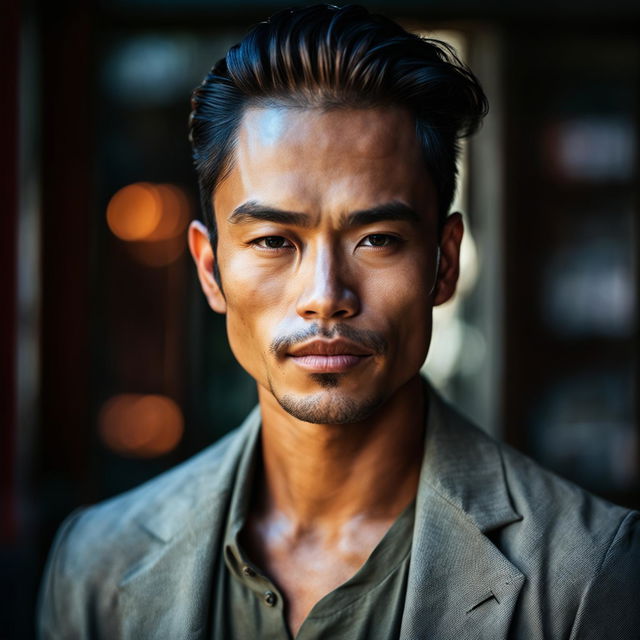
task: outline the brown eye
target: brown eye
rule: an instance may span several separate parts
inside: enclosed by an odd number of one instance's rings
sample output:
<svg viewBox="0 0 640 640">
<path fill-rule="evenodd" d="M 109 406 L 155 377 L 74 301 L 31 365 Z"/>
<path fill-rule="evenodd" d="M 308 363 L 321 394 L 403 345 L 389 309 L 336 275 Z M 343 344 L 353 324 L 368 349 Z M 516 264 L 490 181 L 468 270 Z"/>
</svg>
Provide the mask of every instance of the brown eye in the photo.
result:
<svg viewBox="0 0 640 640">
<path fill-rule="evenodd" d="M 396 239 L 392 236 L 385 234 L 371 234 L 364 239 L 363 243 L 365 246 L 380 247 L 385 247 L 391 245 Z"/>
<path fill-rule="evenodd" d="M 254 244 L 262 248 L 271 249 L 277 249 L 288 248 L 292 246 L 287 239 L 281 236 L 267 236 L 254 241 Z"/>
</svg>

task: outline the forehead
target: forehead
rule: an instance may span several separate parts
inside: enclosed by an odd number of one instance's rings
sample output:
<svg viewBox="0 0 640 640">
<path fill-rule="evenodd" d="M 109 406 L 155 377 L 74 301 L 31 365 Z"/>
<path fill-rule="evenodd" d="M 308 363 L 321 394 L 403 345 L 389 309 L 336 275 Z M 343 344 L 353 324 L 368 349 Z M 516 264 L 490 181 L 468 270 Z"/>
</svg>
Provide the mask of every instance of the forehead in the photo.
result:
<svg viewBox="0 0 640 640">
<path fill-rule="evenodd" d="M 214 210 L 223 214 L 250 199 L 293 210 L 319 214 L 323 211 L 341 213 L 398 200 L 415 207 L 435 209 L 434 192 L 423 160 L 412 114 L 398 107 L 382 108 L 322 110 L 315 108 L 269 107 L 265 108 L 250 108 L 245 112 L 237 137 L 232 170 L 214 193 Z"/>
<path fill-rule="evenodd" d="M 413 118 L 407 110 L 397 108 L 341 109 L 336 108 L 327 110 L 311 108 L 271 107 L 267 108 L 250 108 L 245 112 L 238 136 L 240 147 L 247 146 L 266 152 L 277 147 L 285 146 L 303 151 L 313 140 L 314 150 L 318 156 L 342 154 L 350 158 L 384 158 L 394 155 L 399 151 L 404 152 L 417 145 Z"/>
</svg>

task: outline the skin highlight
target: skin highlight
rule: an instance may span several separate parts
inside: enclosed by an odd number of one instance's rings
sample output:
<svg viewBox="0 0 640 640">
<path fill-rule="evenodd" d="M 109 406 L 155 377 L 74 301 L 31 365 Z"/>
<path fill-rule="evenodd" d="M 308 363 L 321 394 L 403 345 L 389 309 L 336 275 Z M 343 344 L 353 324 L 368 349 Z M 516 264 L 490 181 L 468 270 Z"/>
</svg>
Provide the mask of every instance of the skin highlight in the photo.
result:
<svg viewBox="0 0 640 640">
<path fill-rule="evenodd" d="M 457 280 L 462 223 L 458 214 L 449 217 L 438 237 L 436 193 L 426 170 L 411 114 L 400 108 L 319 110 L 270 107 L 247 109 L 240 127 L 232 170 L 215 191 L 213 202 L 219 234 L 217 256 L 224 294 L 213 278 L 214 255 L 205 229 L 199 222 L 191 225 L 189 241 L 203 289 L 213 310 L 226 314 L 228 335 L 235 357 L 257 382 L 262 416 L 262 466 L 249 522 L 243 534 L 249 554 L 284 593 L 289 627 L 294 635 L 315 603 L 357 572 L 398 515 L 415 498 L 422 455 L 424 408 L 419 370 L 427 354 L 431 332 L 431 309 L 452 297 Z M 437 244 L 442 255 L 436 268 Z"/>
</svg>

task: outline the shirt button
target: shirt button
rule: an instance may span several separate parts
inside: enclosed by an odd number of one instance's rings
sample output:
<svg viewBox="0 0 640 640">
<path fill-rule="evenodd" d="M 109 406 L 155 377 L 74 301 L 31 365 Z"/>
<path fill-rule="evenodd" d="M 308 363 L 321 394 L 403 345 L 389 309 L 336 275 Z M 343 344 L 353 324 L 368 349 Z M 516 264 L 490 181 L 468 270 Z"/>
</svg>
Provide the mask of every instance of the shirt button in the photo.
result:
<svg viewBox="0 0 640 640">
<path fill-rule="evenodd" d="M 246 576 L 251 577 L 255 577 L 256 573 L 255 572 L 250 566 L 246 565 L 242 567 L 242 573 Z"/>
<path fill-rule="evenodd" d="M 277 599 L 276 594 L 271 591 L 267 591 L 264 595 L 264 602 L 265 602 L 267 606 L 271 607 L 275 606 Z"/>
</svg>

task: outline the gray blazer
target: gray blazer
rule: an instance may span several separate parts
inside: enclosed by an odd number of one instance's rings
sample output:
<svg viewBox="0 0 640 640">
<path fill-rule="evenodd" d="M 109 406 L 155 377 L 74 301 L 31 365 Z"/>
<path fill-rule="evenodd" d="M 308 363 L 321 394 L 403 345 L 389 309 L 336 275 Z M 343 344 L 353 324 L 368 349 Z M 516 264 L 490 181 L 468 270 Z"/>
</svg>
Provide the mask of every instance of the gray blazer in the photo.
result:
<svg viewBox="0 0 640 640">
<path fill-rule="evenodd" d="M 640 514 L 610 504 L 547 472 L 521 454 L 490 439 L 431 392 L 425 453 L 417 498 L 413 545 L 401 634 L 403 640 L 536 639 L 640 639 Z M 256 408 L 239 429 L 180 466 L 123 495 L 71 515 L 60 529 L 51 551 L 40 595 L 38 626 L 41 639 L 207 639 L 207 614 L 212 598 L 212 568 L 218 559 L 228 503 L 240 452 L 259 435 L 260 417 Z"/>
</svg>

